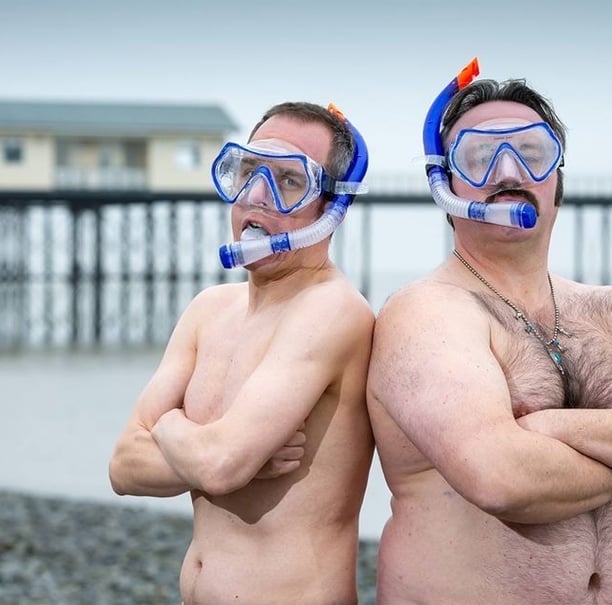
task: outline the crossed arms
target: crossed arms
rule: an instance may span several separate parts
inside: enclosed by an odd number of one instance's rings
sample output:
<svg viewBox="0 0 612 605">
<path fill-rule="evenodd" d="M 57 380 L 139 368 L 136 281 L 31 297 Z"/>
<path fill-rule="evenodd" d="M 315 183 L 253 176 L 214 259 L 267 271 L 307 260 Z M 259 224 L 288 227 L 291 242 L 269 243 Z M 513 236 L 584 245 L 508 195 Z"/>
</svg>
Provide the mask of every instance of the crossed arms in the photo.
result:
<svg viewBox="0 0 612 605">
<path fill-rule="evenodd" d="M 159 367 L 139 398 L 126 428 L 119 440 L 110 464 L 110 476 L 113 489 L 120 494 L 159 496 L 172 496 L 191 490 L 199 490 L 212 495 L 231 493 L 256 478 L 271 479 L 298 469 L 304 455 L 305 427 L 309 414 L 358 347 L 365 330 L 355 328 L 355 314 L 339 289 L 332 288 L 327 292 L 303 296 L 274 328 L 274 334 L 264 355 L 241 386 L 223 414 L 205 423 L 199 423 L 188 417 L 183 406 L 184 397 L 198 360 L 198 333 L 204 316 L 215 316 L 227 302 L 213 300 L 218 292 L 202 292 L 187 309 L 177 324 Z M 330 297 L 338 303 L 330 306 Z"/>
<path fill-rule="evenodd" d="M 544 523 L 558 521 L 598 507 L 612 500 L 612 410 L 542 410 L 515 420 L 506 378 L 491 348 L 491 326 L 488 317 L 469 294 L 458 288 L 431 283 L 408 289 L 388 302 L 377 320 L 368 387 L 369 395 L 383 406 L 406 435 L 458 493 L 483 510 L 504 520 L 521 523 Z"/>
</svg>

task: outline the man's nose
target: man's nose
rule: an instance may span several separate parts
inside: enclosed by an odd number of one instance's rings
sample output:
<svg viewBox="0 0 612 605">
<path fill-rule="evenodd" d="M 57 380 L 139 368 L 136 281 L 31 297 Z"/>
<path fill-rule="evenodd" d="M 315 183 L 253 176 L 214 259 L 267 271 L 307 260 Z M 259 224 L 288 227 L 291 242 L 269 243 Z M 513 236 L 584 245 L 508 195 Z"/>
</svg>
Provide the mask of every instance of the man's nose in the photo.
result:
<svg viewBox="0 0 612 605">
<path fill-rule="evenodd" d="M 518 185 L 524 181 L 524 177 L 519 165 L 518 159 L 514 157 L 512 153 L 506 152 L 502 152 L 498 157 L 492 172 L 488 180 L 488 184 L 495 185 L 499 185 L 503 183 L 507 185 Z"/>
<path fill-rule="evenodd" d="M 273 196 L 270 187 L 262 175 L 256 175 L 252 180 L 248 187 L 247 198 L 247 203 L 251 205 L 261 206 L 268 208 L 272 208 L 273 204 Z"/>
</svg>

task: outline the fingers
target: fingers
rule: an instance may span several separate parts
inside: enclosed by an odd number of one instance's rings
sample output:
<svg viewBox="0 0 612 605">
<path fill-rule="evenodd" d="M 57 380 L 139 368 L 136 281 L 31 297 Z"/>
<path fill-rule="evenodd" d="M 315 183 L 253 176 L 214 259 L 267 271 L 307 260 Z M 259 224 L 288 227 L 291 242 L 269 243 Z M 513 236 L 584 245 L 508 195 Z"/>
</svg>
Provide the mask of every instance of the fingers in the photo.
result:
<svg viewBox="0 0 612 605">
<path fill-rule="evenodd" d="M 285 460 L 281 461 L 275 461 L 274 470 L 278 476 L 286 474 L 298 469 L 300 466 L 300 460 Z"/>
<path fill-rule="evenodd" d="M 275 460 L 299 460 L 304 457 L 305 450 L 303 447 L 297 446 L 284 446 L 277 451 L 274 455 L 272 459 Z"/>
<path fill-rule="evenodd" d="M 301 460 L 283 460 L 272 458 L 260 470 L 255 477 L 258 479 L 274 479 L 278 477 L 289 473 L 296 470 L 300 467 Z"/>
<path fill-rule="evenodd" d="M 305 423 L 302 424 L 281 448 L 279 448 L 260 470 L 256 476 L 259 479 L 272 479 L 289 473 L 298 469 L 305 454 L 305 446 L 306 441 L 305 428 Z"/>
<path fill-rule="evenodd" d="M 297 430 L 293 435 L 287 442 L 284 446 L 303 446 L 306 441 L 306 436 L 303 430 Z"/>
</svg>

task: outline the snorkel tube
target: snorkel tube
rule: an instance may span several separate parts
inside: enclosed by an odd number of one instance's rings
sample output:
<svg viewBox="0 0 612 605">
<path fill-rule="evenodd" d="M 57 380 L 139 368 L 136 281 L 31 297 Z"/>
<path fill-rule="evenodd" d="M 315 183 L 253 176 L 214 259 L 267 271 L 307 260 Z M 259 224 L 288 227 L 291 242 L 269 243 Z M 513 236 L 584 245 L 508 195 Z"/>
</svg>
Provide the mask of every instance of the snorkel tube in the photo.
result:
<svg viewBox="0 0 612 605">
<path fill-rule="evenodd" d="M 328 110 L 338 116 L 345 122 L 352 134 L 355 142 L 355 149 L 352 160 L 342 181 L 335 183 L 334 195 L 323 215 L 311 225 L 293 231 L 269 235 L 258 239 L 242 240 L 222 246 L 219 250 L 220 259 L 224 268 L 228 269 L 253 263 L 270 255 L 312 246 L 331 235 L 343 220 L 355 194 L 367 192 L 367 188 L 362 182 L 368 167 L 368 153 L 365 141 L 359 132 L 334 105 L 330 103 Z"/>
<path fill-rule="evenodd" d="M 430 189 L 435 203 L 450 215 L 477 221 L 519 228 L 532 228 L 537 222 L 536 210 L 531 204 L 524 202 L 505 202 L 493 203 L 479 202 L 458 197 L 451 192 L 445 165 L 446 161 L 440 130 L 443 114 L 448 103 L 455 94 L 469 84 L 479 73 L 478 59 L 474 58 L 439 94 L 434 100 L 426 116 L 423 131 L 423 142 L 426 159 L 426 170 Z"/>
</svg>

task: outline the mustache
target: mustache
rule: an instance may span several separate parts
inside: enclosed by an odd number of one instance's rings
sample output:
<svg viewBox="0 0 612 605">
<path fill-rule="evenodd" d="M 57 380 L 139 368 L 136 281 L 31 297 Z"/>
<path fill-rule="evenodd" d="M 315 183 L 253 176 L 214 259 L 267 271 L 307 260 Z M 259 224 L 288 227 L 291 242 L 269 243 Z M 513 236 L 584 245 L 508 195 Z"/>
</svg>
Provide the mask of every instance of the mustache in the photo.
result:
<svg viewBox="0 0 612 605">
<path fill-rule="evenodd" d="M 490 203 L 497 201 L 497 199 L 503 195 L 508 196 L 513 196 L 519 198 L 525 199 L 536 208 L 536 213 L 539 215 L 539 210 L 538 201 L 535 195 L 531 191 L 520 189 L 501 189 L 494 192 L 485 199 L 485 202 Z"/>
</svg>

